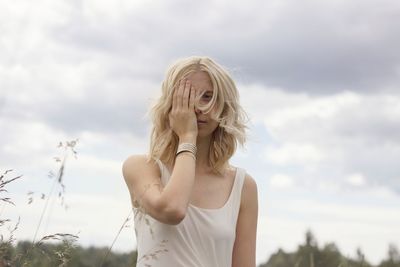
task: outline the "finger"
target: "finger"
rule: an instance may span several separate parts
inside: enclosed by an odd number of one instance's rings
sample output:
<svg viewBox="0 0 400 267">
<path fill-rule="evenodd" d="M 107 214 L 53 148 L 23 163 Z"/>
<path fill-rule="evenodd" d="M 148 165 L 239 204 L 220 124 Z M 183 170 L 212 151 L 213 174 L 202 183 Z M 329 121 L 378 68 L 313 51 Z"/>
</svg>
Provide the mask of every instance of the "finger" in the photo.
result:
<svg viewBox="0 0 400 267">
<path fill-rule="evenodd" d="M 178 91 L 177 94 L 177 108 L 182 108 L 182 99 L 184 90 L 185 82 L 186 84 L 186 79 L 182 79 L 179 85 Z"/>
<path fill-rule="evenodd" d="M 174 110 L 177 110 L 179 106 L 180 101 L 179 98 L 179 93 L 181 86 L 183 82 L 183 79 L 181 79 L 177 84 L 175 90 L 174 99 L 175 97 L 175 103 Z"/>
<path fill-rule="evenodd" d="M 196 95 L 195 106 L 198 107 L 201 105 L 201 101 L 202 93 L 201 89 L 197 89 L 199 90 L 196 90 Z"/>
<path fill-rule="evenodd" d="M 176 110 L 177 102 L 177 92 L 179 87 L 180 81 L 174 86 L 173 90 L 172 105 L 172 111 L 175 111 Z"/>
<path fill-rule="evenodd" d="M 194 106 L 196 94 L 196 91 L 194 87 L 192 86 L 190 90 L 189 105 L 189 110 L 193 111 L 194 110 Z"/>
<path fill-rule="evenodd" d="M 183 107 L 185 110 L 188 109 L 189 105 L 189 98 L 191 85 L 189 81 L 187 81 L 185 85 L 185 88 L 183 96 L 183 102 L 182 100 Z"/>
</svg>

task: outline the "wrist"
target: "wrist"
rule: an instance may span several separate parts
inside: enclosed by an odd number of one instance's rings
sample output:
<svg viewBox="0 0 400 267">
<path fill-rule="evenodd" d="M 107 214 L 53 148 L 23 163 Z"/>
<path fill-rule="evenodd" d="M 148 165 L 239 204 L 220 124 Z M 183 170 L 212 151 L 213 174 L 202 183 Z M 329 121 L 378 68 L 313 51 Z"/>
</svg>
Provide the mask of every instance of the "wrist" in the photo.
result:
<svg viewBox="0 0 400 267">
<path fill-rule="evenodd" d="M 194 160 L 195 161 L 196 161 L 196 157 L 192 152 L 188 151 L 183 151 L 179 153 L 175 156 L 177 157 L 181 155 L 184 155 L 192 157 Z"/>
<path fill-rule="evenodd" d="M 182 143 L 191 143 L 196 145 L 197 137 L 196 135 L 192 134 L 185 134 L 187 135 L 183 135 L 179 137 L 179 141 L 180 145 Z"/>
<path fill-rule="evenodd" d="M 185 153 L 190 154 L 193 158 L 195 161 L 196 159 L 197 148 L 195 144 L 191 143 L 180 143 L 177 149 L 176 156 L 181 155 L 179 154 Z"/>
</svg>

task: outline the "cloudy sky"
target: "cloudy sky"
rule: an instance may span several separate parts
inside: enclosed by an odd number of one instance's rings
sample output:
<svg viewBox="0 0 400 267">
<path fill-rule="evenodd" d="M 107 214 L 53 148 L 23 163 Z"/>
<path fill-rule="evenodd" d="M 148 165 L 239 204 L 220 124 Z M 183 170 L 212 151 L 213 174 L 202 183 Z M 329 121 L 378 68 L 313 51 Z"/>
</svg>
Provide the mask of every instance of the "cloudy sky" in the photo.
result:
<svg viewBox="0 0 400 267">
<path fill-rule="evenodd" d="M 321 1 L 299 0 L 239 1 L 115 1 L 17 0 L 0 2 L 0 170 L 13 169 L 6 177 L 23 176 L 7 188 L 16 206 L 0 204 L 0 217 L 15 220 L 21 215 L 21 223 L 15 235 L 18 239 L 32 239 L 45 203 L 39 195 L 51 191 L 52 180 L 47 177 L 49 171 L 57 172 L 58 165 L 52 157 L 64 155 L 57 146 L 59 142 L 78 139 L 76 160 L 71 154 L 67 157 L 64 181 L 66 186 L 65 199 L 68 209 L 63 208 L 55 196 L 39 231 L 39 235 L 57 232 L 79 233 L 79 243 L 83 245 L 110 246 L 130 210 L 130 200 L 121 172 L 121 164 L 129 155 L 147 152 L 151 124 L 146 113 L 160 94 L 160 86 L 168 65 L 178 58 L 193 55 L 208 55 L 228 69 L 237 83 L 242 103 L 250 118 L 248 144 L 238 150 L 232 161 L 233 165 L 245 168 L 258 184 L 260 202 L 257 241 L 257 263 L 262 263 L 280 247 L 291 252 L 304 240 L 305 230 L 312 229 L 321 247 L 328 242 L 335 242 L 345 255 L 354 256 L 359 246 L 369 261 L 376 264 L 386 255 L 389 242 L 400 246 L 400 83 L 400 3 L 395 0 L 337 0 Z M 115 251 L 129 251 L 136 248 L 133 226 L 130 221 L 113 246 Z M 28 191 L 33 191 L 34 201 L 28 205 Z"/>
</svg>

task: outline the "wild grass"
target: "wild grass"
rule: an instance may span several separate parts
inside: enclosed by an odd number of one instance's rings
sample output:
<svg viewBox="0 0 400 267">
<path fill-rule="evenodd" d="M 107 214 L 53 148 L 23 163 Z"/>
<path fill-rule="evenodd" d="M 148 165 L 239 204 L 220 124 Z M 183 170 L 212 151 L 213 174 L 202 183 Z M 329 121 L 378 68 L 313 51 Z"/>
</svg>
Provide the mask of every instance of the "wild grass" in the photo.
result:
<svg viewBox="0 0 400 267">
<path fill-rule="evenodd" d="M 66 161 L 70 151 L 76 157 L 77 152 L 74 149 L 78 140 L 72 140 L 74 141 L 59 142 L 58 148 L 63 149 L 63 155 L 62 160 L 58 157 L 54 157 L 57 163 L 59 163 L 58 173 L 55 178 L 51 171 L 49 177 L 53 179 L 53 184 L 47 196 L 42 192 L 40 197 L 42 200 L 46 199 L 46 201 L 37 224 L 31 245 L 25 253 L 18 253 L 11 257 L 8 253 L 9 248 L 13 246 L 16 240 L 14 234 L 20 226 L 20 217 L 14 225 L 11 219 L 0 219 L 0 227 L 3 228 L 7 225 L 13 225 L 12 227 L 8 227 L 8 237 L 5 237 L 2 233 L 0 236 L 0 266 L 30 266 L 30 256 L 33 251 L 37 249 L 40 250 L 45 241 L 61 241 L 63 244 L 62 249 L 55 252 L 56 256 L 59 260 L 60 264 L 57 266 L 67 266 L 69 259 L 69 254 L 79 236 L 67 233 L 56 233 L 43 236 L 40 240 L 36 242 L 37 235 L 42 224 L 44 216 L 47 212 L 50 219 L 51 213 L 48 209 L 50 200 L 56 201 L 52 196 L 58 184 L 60 190 L 58 194 L 58 199 L 61 199 L 61 205 L 65 207 L 64 196 L 65 190 L 65 186 L 63 182 L 64 172 L 66 165 Z M 15 207 L 13 200 L 5 194 L 9 194 L 6 188 L 11 183 L 23 177 L 20 175 L 9 179 L 5 178 L 14 170 L 8 168 L 0 177 L 0 202 L 4 205 L 11 205 Z M 34 200 L 34 192 L 30 191 L 28 193 L 28 204 L 30 205 Z M 46 255 L 46 251 L 41 250 L 44 256 Z"/>
<path fill-rule="evenodd" d="M 132 212 L 130 212 L 124 221 L 118 232 L 114 238 L 111 245 L 108 248 L 99 266 L 100 267 L 102 267 L 105 261 L 109 255 L 112 249 L 112 248 L 120 234 L 122 230 L 126 227 L 127 227 L 127 223 L 131 220 L 131 216 L 130 218 Z"/>
<path fill-rule="evenodd" d="M 71 152 L 74 157 L 77 158 L 77 153 L 75 149 L 78 140 L 59 142 L 58 147 L 64 151 L 61 157 L 57 156 L 52 158 L 59 164 L 56 176 L 53 171 L 49 171 L 48 177 L 53 180 L 48 194 L 41 192 L 28 191 L 27 196 L 27 202 L 29 206 L 37 199 L 44 200 L 45 202 L 36 226 L 33 236 L 31 244 L 27 250 L 12 256 L 9 255 L 9 249 L 16 243 L 15 233 L 20 226 L 20 217 L 15 224 L 9 219 L 0 219 L 0 226 L 2 230 L 8 225 L 8 238 L 1 234 L 0 237 L 0 266 L 20 266 L 24 267 L 31 265 L 30 257 L 33 252 L 39 250 L 44 257 L 51 258 L 50 252 L 42 249 L 42 245 L 46 242 L 51 241 L 58 241 L 62 243 L 62 249 L 54 252 L 59 261 L 59 267 L 64 266 L 68 266 L 68 263 L 71 251 L 74 249 L 76 241 L 80 238 L 78 235 L 66 233 L 57 233 L 45 235 L 37 241 L 39 231 L 43 228 L 43 223 L 47 215 L 47 221 L 50 220 L 56 199 L 61 201 L 60 205 L 66 209 L 68 207 L 65 202 L 65 192 L 64 177 L 67 159 Z M 144 209 L 141 205 L 141 198 L 134 202 L 141 207 L 134 212 L 132 208 L 122 224 L 111 244 L 106 251 L 98 267 L 102 267 L 105 263 L 114 245 L 122 230 L 128 226 L 128 221 L 133 221 L 132 216 L 133 212 L 137 216 L 141 216 L 140 220 L 143 218 L 148 226 L 151 234 L 154 234 Z M 4 172 L 0 177 L 0 202 L 4 205 L 11 205 L 15 207 L 15 204 L 12 199 L 8 194 L 7 186 L 23 177 L 23 174 L 9 179 L 7 178 L 13 170 L 9 169 Z M 155 249 L 155 251 L 150 251 L 142 256 L 136 263 L 156 258 L 158 253 L 168 251 L 166 250 Z M 163 239 L 158 246 L 163 247 L 167 241 Z M 58 188 L 57 198 L 53 196 Z M 146 191 L 152 184 L 145 188 Z"/>
<path fill-rule="evenodd" d="M 123 223 L 114 239 L 112 243 L 109 247 L 99 267 L 102 267 L 112 248 L 120 234 L 122 230 L 126 227 L 128 227 L 127 224 L 130 221 L 134 222 L 137 221 L 141 223 L 144 222 L 148 229 L 153 239 L 155 238 L 153 228 L 148 217 L 149 216 L 146 211 L 142 203 L 142 199 L 149 188 L 154 185 L 159 186 L 159 190 L 161 190 L 160 183 L 153 183 L 145 185 L 143 192 L 139 197 L 135 197 L 132 202 L 133 202 L 132 208 Z M 151 267 L 150 260 L 158 260 L 158 255 L 169 251 L 166 247 L 167 240 L 161 240 L 160 242 L 156 243 L 154 247 L 144 253 L 136 262 L 136 265 L 143 261 L 146 267 Z M 136 228 L 135 229 L 136 238 L 138 235 Z M 131 217 L 133 212 L 133 220 Z M 136 251 L 139 249 L 136 246 Z"/>
</svg>

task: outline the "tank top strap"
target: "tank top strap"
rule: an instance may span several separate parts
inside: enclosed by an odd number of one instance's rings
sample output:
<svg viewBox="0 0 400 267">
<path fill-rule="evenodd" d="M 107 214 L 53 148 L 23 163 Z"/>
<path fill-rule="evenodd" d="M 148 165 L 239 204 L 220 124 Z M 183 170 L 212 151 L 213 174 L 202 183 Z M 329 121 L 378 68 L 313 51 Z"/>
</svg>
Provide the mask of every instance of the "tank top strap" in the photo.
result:
<svg viewBox="0 0 400 267">
<path fill-rule="evenodd" d="M 231 204 L 234 212 L 235 221 L 236 219 L 240 208 L 241 200 L 241 195 L 244 182 L 246 173 L 245 169 L 238 167 L 237 168 L 237 172 L 235 176 L 235 179 L 231 194 L 232 194 L 232 200 Z M 154 158 L 158 165 L 161 173 L 161 180 L 164 186 L 166 185 L 170 177 L 169 171 L 162 161 L 156 158 Z"/>
<path fill-rule="evenodd" d="M 241 200 L 241 195 L 244 182 L 246 173 L 245 169 L 238 167 L 237 168 L 237 172 L 234 183 L 232 194 L 232 200 L 233 218 L 236 222 L 240 208 Z"/>
</svg>

